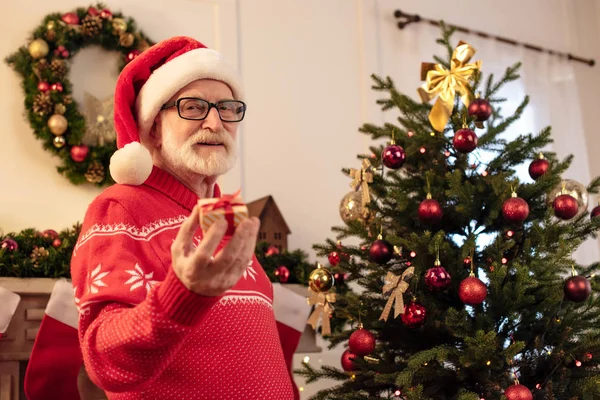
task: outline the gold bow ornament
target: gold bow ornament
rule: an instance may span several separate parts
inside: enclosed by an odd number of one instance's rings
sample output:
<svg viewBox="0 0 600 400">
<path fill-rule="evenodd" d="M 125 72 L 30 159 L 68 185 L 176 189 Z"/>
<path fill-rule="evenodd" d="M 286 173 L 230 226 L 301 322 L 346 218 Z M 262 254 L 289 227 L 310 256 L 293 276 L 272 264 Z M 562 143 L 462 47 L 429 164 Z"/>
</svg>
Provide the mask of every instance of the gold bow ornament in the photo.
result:
<svg viewBox="0 0 600 400">
<path fill-rule="evenodd" d="M 438 132 L 442 132 L 446 126 L 453 111 L 455 96 L 458 91 L 462 101 L 467 108 L 474 97 L 469 82 L 475 72 L 480 70 L 481 66 L 481 60 L 474 63 L 469 63 L 471 57 L 475 54 L 476 50 L 468 44 L 461 41 L 453 52 L 450 68 L 449 70 L 440 64 L 430 63 L 422 63 L 421 70 L 421 79 L 426 81 L 422 86 L 417 89 L 420 96 L 423 102 L 428 102 L 437 96 L 437 99 L 429 115 L 429 120 L 433 128 Z"/>
<path fill-rule="evenodd" d="M 335 293 L 318 293 L 309 288 L 309 293 L 312 295 L 307 299 L 309 305 L 317 305 L 306 323 L 309 324 L 316 330 L 318 321 L 322 314 L 322 335 L 326 336 L 331 334 L 330 322 L 330 318 L 334 309 L 331 303 L 336 302 L 336 297 Z"/>
<path fill-rule="evenodd" d="M 373 178 L 372 165 L 368 159 L 363 159 L 361 167 L 362 168 L 358 170 L 353 168 L 350 171 L 350 175 L 353 179 L 350 185 L 355 191 L 361 190 L 361 199 L 363 207 L 371 201 L 368 184 L 373 182 Z"/>
<path fill-rule="evenodd" d="M 387 321 L 394 301 L 395 303 L 394 319 L 399 315 L 404 313 L 404 306 L 403 295 L 409 287 L 407 280 L 411 278 L 414 274 L 414 267 L 409 267 L 399 276 L 391 272 L 387 273 L 382 291 L 384 295 L 390 293 L 390 296 L 379 319 L 382 320 Z"/>
</svg>

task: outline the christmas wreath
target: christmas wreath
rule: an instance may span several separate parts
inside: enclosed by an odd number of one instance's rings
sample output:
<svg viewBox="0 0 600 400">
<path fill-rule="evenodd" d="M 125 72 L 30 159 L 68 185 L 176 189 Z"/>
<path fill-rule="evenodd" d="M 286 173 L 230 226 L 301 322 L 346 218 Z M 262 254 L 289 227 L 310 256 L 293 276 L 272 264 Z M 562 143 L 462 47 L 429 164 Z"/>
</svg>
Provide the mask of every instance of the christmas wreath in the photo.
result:
<svg viewBox="0 0 600 400">
<path fill-rule="evenodd" d="M 61 158 L 62 164 L 56 168 L 76 186 L 87 182 L 100 186 L 115 183 L 106 171 L 111 156 L 116 150 L 115 135 L 112 116 L 112 99 L 101 101 L 86 93 L 83 114 L 72 97 L 72 86 L 67 77 L 71 59 L 82 49 L 88 46 L 97 45 L 108 51 L 116 51 L 122 54 L 119 71 L 153 43 L 141 32 L 137 30 L 135 22 L 119 13 L 113 13 L 99 3 L 95 7 L 81 8 L 62 14 L 56 13 L 46 16 L 41 24 L 33 33 L 27 46 L 23 46 L 4 60 L 23 77 L 22 87 L 25 93 L 25 106 L 28 120 L 37 138 L 43 141 L 43 147 Z"/>
</svg>

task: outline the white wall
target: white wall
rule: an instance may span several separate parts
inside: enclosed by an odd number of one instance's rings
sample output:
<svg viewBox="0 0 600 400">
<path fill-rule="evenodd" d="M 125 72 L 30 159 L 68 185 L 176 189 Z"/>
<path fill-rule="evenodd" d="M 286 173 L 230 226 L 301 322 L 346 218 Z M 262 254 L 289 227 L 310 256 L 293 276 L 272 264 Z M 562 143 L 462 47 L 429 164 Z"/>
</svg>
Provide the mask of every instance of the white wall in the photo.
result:
<svg viewBox="0 0 600 400">
<path fill-rule="evenodd" d="M 240 167 L 223 180 L 224 190 L 231 191 L 243 186 L 245 199 L 250 200 L 269 194 L 274 196 L 291 228 L 290 247 L 307 249 L 331 236 L 330 227 L 339 224 L 338 203 L 349 189 L 348 180 L 340 172 L 340 168 L 358 166 L 356 155 L 367 150 L 370 141 L 356 130 L 364 122 L 379 123 L 393 118 L 392 114 L 382 115 L 375 103 L 377 95 L 370 90 L 372 72 L 393 77 L 400 91 L 416 95 L 420 64 L 441 51 L 431 38 L 437 37 L 438 29 L 425 24 L 413 25 L 402 31 L 396 28 L 393 12 L 396 8 L 499 35 L 600 60 L 598 1 L 543 0 L 488 2 L 469 0 L 443 2 L 430 0 L 223 0 L 219 1 L 187 0 L 165 1 L 107 1 L 108 6 L 135 18 L 142 29 L 155 40 L 178 34 L 192 35 L 221 51 L 240 68 L 246 86 L 249 109 L 241 137 L 242 158 Z M 81 219 L 88 204 L 100 191 L 89 187 L 75 187 L 54 171 L 55 161 L 37 142 L 23 116 L 23 97 L 18 76 L 4 64 L 0 69 L 0 85 L 5 93 L 0 98 L 0 114 L 3 118 L 0 176 L 3 192 L 0 202 L 0 227 L 6 232 L 30 227 L 62 229 Z M 72 0 L 39 1 L 23 0 L 3 4 L 3 15 L 10 15 L 1 26 L 0 52 L 3 58 L 18 48 L 46 14 L 86 5 Z M 599 67 L 592 68 L 579 64 L 575 67 L 585 130 L 584 146 L 574 154 L 587 155 L 590 175 L 600 175 L 600 143 L 595 116 L 599 107 Z M 107 89 L 116 81 L 116 72 L 102 52 L 91 51 L 77 59 L 71 79 L 82 93 L 84 89 L 99 97 L 110 95 Z M 340 350 L 311 356 L 311 363 L 339 364 Z M 305 387 L 304 395 L 312 393 L 325 383 Z M 554 132 L 564 138 L 569 132 Z M 298 366 L 303 355 L 296 356 Z"/>
</svg>

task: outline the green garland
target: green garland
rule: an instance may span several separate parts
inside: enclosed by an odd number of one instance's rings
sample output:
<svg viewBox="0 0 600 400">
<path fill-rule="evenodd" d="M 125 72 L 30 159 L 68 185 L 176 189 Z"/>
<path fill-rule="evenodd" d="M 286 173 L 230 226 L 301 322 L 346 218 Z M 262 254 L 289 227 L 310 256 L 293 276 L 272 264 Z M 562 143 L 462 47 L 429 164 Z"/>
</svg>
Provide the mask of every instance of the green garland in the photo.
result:
<svg viewBox="0 0 600 400">
<path fill-rule="evenodd" d="M 28 120 L 37 138 L 43 141 L 43 147 L 59 157 L 63 163 L 57 167 L 58 172 L 64 175 L 74 184 L 78 185 L 89 182 L 101 187 L 115 183 L 107 172 L 111 155 L 115 152 L 114 130 L 107 143 L 102 137 L 91 145 L 89 139 L 83 141 L 86 133 L 86 121 L 72 97 L 72 85 L 67 76 L 71 59 L 82 49 L 88 46 L 97 45 L 108 51 L 118 51 L 122 56 L 118 69 L 122 70 L 127 62 L 154 43 L 138 30 L 133 19 L 124 17 L 120 12 L 112 13 L 100 3 L 96 7 L 80 8 L 66 14 L 54 13 L 46 16 L 40 26 L 35 29 L 26 46 L 20 48 L 4 61 L 23 77 L 22 85 L 25 95 L 24 103 Z M 108 123 L 112 124 L 112 112 Z"/>
</svg>

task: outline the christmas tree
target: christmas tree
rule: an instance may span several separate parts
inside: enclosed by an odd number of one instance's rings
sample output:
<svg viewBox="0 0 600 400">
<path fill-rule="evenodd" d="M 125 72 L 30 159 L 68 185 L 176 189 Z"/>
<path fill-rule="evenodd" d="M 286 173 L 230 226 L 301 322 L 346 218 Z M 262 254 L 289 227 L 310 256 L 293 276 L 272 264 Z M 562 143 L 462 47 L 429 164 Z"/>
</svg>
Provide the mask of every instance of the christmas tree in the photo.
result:
<svg viewBox="0 0 600 400">
<path fill-rule="evenodd" d="M 423 63 L 419 101 L 397 91 L 392 80 L 373 75 L 374 89 L 385 95 L 378 102 L 383 111 L 398 112 L 397 123 L 365 124 L 359 130 L 381 144 L 372 145 L 369 154 L 359 155 L 360 168 L 343 170 L 352 180 L 350 193 L 341 201 L 340 212 L 345 225 L 333 228 L 336 237 L 314 247 L 320 257 L 339 251 L 346 254 L 336 267 L 348 273 L 347 282 L 356 289 L 341 295 L 327 283 L 332 277 L 326 266 L 310 275 L 311 301 L 323 315 L 346 319 L 346 325 L 328 336 L 330 349 L 338 345 L 348 346 L 341 359 L 341 368 L 326 366 L 317 369 L 306 363 L 297 373 L 307 378 L 308 384 L 324 377 L 340 383 L 315 395 L 312 399 L 499 399 L 600 399 L 600 299 L 594 291 L 600 284 L 593 276 L 600 263 L 577 265 L 572 253 L 600 228 L 600 205 L 588 213 L 587 194 L 599 192 L 600 178 L 594 179 L 587 187 L 578 182 L 561 178 L 574 157 L 561 160 L 548 147 L 552 143 L 550 126 L 535 134 L 522 134 L 510 141 L 503 138 L 530 103 L 527 96 L 509 116 L 502 116 L 500 88 L 519 79 L 519 64 L 508 67 L 502 76 L 487 75 L 470 44 L 452 41 L 453 30 L 443 27 L 439 42 L 447 52 L 447 58 L 434 57 L 435 63 Z M 518 178 L 517 167 L 529 166 L 529 176 Z M 339 241 L 358 243 L 340 248 Z"/>
</svg>

